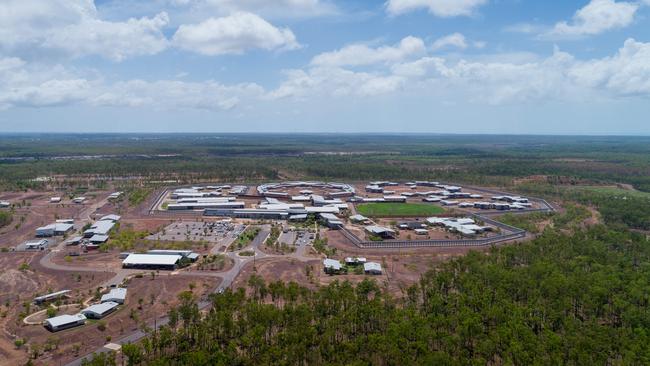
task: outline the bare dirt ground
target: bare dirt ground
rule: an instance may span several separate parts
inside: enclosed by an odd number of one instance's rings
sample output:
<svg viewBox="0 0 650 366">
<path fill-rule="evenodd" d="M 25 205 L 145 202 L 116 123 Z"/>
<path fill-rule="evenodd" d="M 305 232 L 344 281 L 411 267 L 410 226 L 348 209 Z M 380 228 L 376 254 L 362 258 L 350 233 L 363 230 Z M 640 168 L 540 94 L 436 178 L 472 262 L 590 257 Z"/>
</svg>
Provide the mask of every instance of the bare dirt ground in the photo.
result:
<svg viewBox="0 0 650 366">
<path fill-rule="evenodd" d="M 4 193 L 0 194 L 1 200 L 9 200 L 14 206 L 15 212 L 13 222 L 0 230 L 0 247 L 8 248 L 13 247 L 29 239 L 33 239 L 35 234 L 35 228 L 50 224 L 57 219 L 78 218 L 89 207 L 102 201 L 108 194 L 108 192 L 100 191 L 94 191 L 85 193 L 86 201 L 81 204 L 74 204 L 69 197 L 60 192 L 43 192 L 29 191 L 23 192 Z M 63 199 L 61 203 L 50 203 L 50 198 L 55 196 L 61 196 Z"/>
<path fill-rule="evenodd" d="M 44 344 L 49 340 L 57 339 L 62 343 L 58 348 L 43 354 L 35 363 L 39 365 L 48 365 L 64 363 L 73 359 L 77 353 L 83 354 L 135 330 L 139 329 L 140 325 L 165 315 L 169 308 L 178 303 L 178 294 L 183 291 L 190 290 L 190 283 L 194 287 L 192 291 L 197 297 L 201 297 L 217 285 L 218 279 L 190 278 L 183 276 L 177 276 L 162 274 L 153 279 L 149 276 L 129 280 L 127 301 L 119 310 L 100 321 L 88 321 L 84 326 L 53 333 L 40 326 L 19 326 L 15 331 L 22 337 L 28 339 L 31 344 Z M 100 330 L 100 323 L 106 326 L 106 330 Z"/>
<path fill-rule="evenodd" d="M 97 269 L 97 271 L 118 271 L 121 267 L 122 258 L 120 260 L 118 251 L 105 252 L 95 251 L 90 251 L 87 253 L 82 253 L 78 256 L 69 256 L 69 251 L 79 251 L 79 248 L 73 246 L 69 246 L 64 250 L 57 253 L 52 257 L 52 262 L 61 265 L 77 267 L 87 267 Z"/>
<path fill-rule="evenodd" d="M 136 231 L 145 231 L 149 233 L 154 233 L 159 231 L 166 226 L 175 221 L 174 219 L 168 218 L 143 217 L 139 218 L 134 218 L 122 219 L 120 224 L 122 228 L 128 228 L 132 229 Z"/>
<path fill-rule="evenodd" d="M 84 299 L 102 282 L 108 279 L 112 274 L 94 273 L 58 272 L 43 268 L 37 263 L 44 253 L 4 253 L 0 254 L 0 281 L 0 313 L 6 312 L 6 316 L 0 319 L 0 364 L 5 364 L 2 360 L 21 362 L 26 361 L 26 354 L 24 350 L 17 350 L 14 345 L 14 337 L 22 325 L 18 314 L 27 310 L 23 304 L 30 304 L 35 296 L 63 289 L 72 289 L 69 301 L 76 301 Z M 18 268 L 25 262 L 29 267 L 22 270 Z M 30 305 L 29 312 L 36 311 L 36 307 Z"/>
<path fill-rule="evenodd" d="M 379 255 L 362 252 L 368 261 L 374 261 L 381 264 L 384 272 L 382 275 L 376 276 L 357 274 L 352 270 L 347 274 L 332 276 L 324 273 L 322 266 L 322 259 L 318 258 L 308 262 L 302 262 L 288 258 L 278 258 L 266 259 L 258 261 L 253 269 L 253 263 L 247 264 L 233 283 L 233 288 L 243 288 L 249 290 L 247 284 L 251 274 L 256 274 L 262 277 L 267 283 L 280 280 L 285 282 L 294 281 L 302 286 L 312 289 L 327 285 L 335 281 L 348 281 L 355 284 L 365 279 L 374 280 L 382 287 L 387 289 L 394 297 L 404 297 L 405 290 L 419 280 L 422 274 L 450 258 L 465 254 L 460 252 L 456 253 L 424 254 L 412 254 L 388 253 L 384 255 Z M 336 258 L 342 260 L 353 253 L 338 252 Z"/>
<path fill-rule="evenodd" d="M 232 288 L 247 288 L 247 282 L 251 275 L 255 273 L 263 278 L 267 283 L 281 280 L 285 282 L 293 281 L 298 283 L 303 286 L 314 289 L 318 284 L 318 280 L 322 271 L 322 262 L 319 258 L 308 262 L 302 262 L 295 259 L 287 258 L 270 258 L 257 261 L 254 267 L 252 262 L 247 264 L 240 273 L 233 283 Z M 314 276 L 310 278 L 307 274 L 309 270 Z M 312 268 L 307 271 L 306 267 Z"/>
</svg>

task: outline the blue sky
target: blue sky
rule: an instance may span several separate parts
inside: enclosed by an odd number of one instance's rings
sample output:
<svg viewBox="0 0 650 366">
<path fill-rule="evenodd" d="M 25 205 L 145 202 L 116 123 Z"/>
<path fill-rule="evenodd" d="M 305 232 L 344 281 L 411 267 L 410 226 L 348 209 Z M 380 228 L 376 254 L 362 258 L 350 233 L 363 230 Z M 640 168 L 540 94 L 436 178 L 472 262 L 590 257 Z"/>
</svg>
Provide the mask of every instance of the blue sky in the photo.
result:
<svg viewBox="0 0 650 366">
<path fill-rule="evenodd" d="M 650 135 L 650 0 L 623 1 L 607 0 L 530 1 L 520 0 L 98 0 L 6 0 L 0 3 L 0 132 L 82 132 L 389 132 Z"/>
</svg>

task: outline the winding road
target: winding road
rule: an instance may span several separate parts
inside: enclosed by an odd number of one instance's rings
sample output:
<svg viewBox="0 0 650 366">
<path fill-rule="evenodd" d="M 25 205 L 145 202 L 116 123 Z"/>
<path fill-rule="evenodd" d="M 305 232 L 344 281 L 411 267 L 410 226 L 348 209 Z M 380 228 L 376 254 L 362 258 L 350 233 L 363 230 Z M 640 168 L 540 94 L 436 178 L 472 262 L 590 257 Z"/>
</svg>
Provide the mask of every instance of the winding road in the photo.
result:
<svg viewBox="0 0 650 366">
<path fill-rule="evenodd" d="M 285 256 L 281 255 L 267 254 L 260 250 L 260 247 L 271 233 L 271 229 L 270 225 L 264 225 L 248 247 L 236 252 L 224 252 L 234 263 L 233 267 L 226 272 L 214 273 L 210 273 L 188 270 L 182 270 L 174 272 L 179 275 L 200 276 L 211 276 L 218 277 L 222 279 L 221 283 L 211 292 L 218 293 L 232 286 L 234 281 L 248 263 L 271 258 L 293 258 L 303 262 L 313 260 L 313 257 L 306 257 L 304 247 L 300 248 L 290 255 Z M 113 342 L 121 345 L 136 342 L 143 338 L 147 335 L 140 330 L 138 330 Z M 83 360 L 90 360 L 94 354 L 108 352 L 113 350 L 103 346 L 86 355 L 67 364 L 67 366 L 78 366 L 82 364 Z M 77 270 L 83 267 L 71 267 L 63 266 L 52 263 L 49 259 L 52 253 L 49 253 L 41 259 L 41 264 L 54 267 L 47 267 L 59 270 Z M 168 324 L 169 320 L 167 316 L 164 316 L 147 325 L 152 329 L 157 329 L 162 326 Z M 206 299 L 202 299 L 198 304 L 199 310 L 207 309 L 211 305 L 210 301 Z M 242 251 L 252 250 L 255 252 L 255 256 L 242 256 L 238 254 Z M 122 273 L 126 271 L 142 272 L 135 270 L 119 270 L 117 276 L 107 282 L 113 281 Z"/>
</svg>

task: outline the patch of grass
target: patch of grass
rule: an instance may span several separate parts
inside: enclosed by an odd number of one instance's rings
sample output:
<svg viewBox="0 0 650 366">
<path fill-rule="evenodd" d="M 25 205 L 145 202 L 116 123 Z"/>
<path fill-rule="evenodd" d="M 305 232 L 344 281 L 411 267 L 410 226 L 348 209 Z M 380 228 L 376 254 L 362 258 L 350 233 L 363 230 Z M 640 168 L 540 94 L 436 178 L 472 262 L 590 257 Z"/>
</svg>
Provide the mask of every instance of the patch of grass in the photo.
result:
<svg viewBox="0 0 650 366">
<path fill-rule="evenodd" d="M 241 249 L 249 245 L 255 238 L 259 233 L 261 229 L 258 227 L 249 227 L 242 233 L 241 233 L 234 243 L 230 247 L 230 251 Z"/>
<path fill-rule="evenodd" d="M 140 204 L 145 201 L 146 198 L 152 193 L 152 189 L 148 188 L 137 188 L 127 191 L 128 200 L 130 205 L 132 206 L 136 206 Z"/>
<path fill-rule="evenodd" d="M 361 204 L 357 206 L 357 211 L 361 214 L 368 217 L 419 217 L 437 215 L 446 211 L 443 208 L 435 205 L 419 203 L 394 203 L 383 202 L 379 203 L 371 203 Z"/>
</svg>

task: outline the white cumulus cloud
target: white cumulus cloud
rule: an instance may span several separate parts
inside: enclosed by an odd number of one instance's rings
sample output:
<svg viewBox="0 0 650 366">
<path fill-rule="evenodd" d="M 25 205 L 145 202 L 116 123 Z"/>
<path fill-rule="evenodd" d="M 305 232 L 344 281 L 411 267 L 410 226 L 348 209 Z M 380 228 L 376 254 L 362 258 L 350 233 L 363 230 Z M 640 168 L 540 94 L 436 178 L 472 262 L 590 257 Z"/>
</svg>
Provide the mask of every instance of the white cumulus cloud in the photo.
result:
<svg viewBox="0 0 650 366">
<path fill-rule="evenodd" d="M 275 17 L 309 17 L 314 16 L 327 15 L 336 13 L 336 7 L 332 3 L 320 0 L 276 0 L 272 1 L 266 0 L 184 0 L 196 7 L 208 7 L 218 11 L 236 12 L 241 11 L 253 12 Z"/>
<path fill-rule="evenodd" d="M 125 21 L 108 21 L 100 19 L 93 0 L 5 0 L 0 3 L 0 49 L 19 54 L 32 54 L 36 51 L 58 52 L 77 57 L 87 55 L 98 55 L 118 61 L 132 56 L 156 54 L 167 47 L 167 40 L 161 30 L 169 23 L 168 15 L 163 12 L 151 18 L 129 19 Z"/>
<path fill-rule="evenodd" d="M 455 33 L 442 37 L 434 41 L 431 47 L 433 51 L 441 49 L 448 47 L 454 47 L 460 49 L 466 49 L 468 46 L 466 39 L 464 35 L 459 33 Z"/>
<path fill-rule="evenodd" d="M 489 0 L 388 0 L 386 4 L 386 8 L 389 14 L 394 15 L 398 15 L 421 9 L 428 9 L 429 12 L 434 15 L 440 17 L 471 16 L 475 12 L 477 8 L 487 3 Z"/>
<path fill-rule="evenodd" d="M 241 54 L 250 49 L 263 49 L 267 50 L 288 49 L 297 49 L 299 45 L 293 32 L 287 28 L 278 28 L 255 14 L 243 12 L 238 12 L 228 16 L 219 18 L 210 18 L 197 24 L 181 25 L 173 36 L 173 42 L 176 47 L 206 55 Z"/>
<path fill-rule="evenodd" d="M 391 46 L 383 46 L 375 48 L 370 47 L 364 44 L 355 44 L 347 46 L 335 51 L 323 53 L 316 56 L 312 59 L 311 64 L 319 66 L 353 66 L 368 65 L 387 62 L 397 62 L 412 56 L 424 53 L 426 48 L 423 41 L 420 38 L 409 36 L 402 39 L 397 45 Z"/>
<path fill-rule="evenodd" d="M 558 23 L 548 32 L 542 35 L 543 38 L 569 38 L 600 34 L 606 31 L 614 29 L 627 27 L 634 21 L 635 15 L 639 7 L 637 3 L 609 0 L 591 0 L 588 4 L 576 12 L 571 22 L 562 21 Z"/>
</svg>

